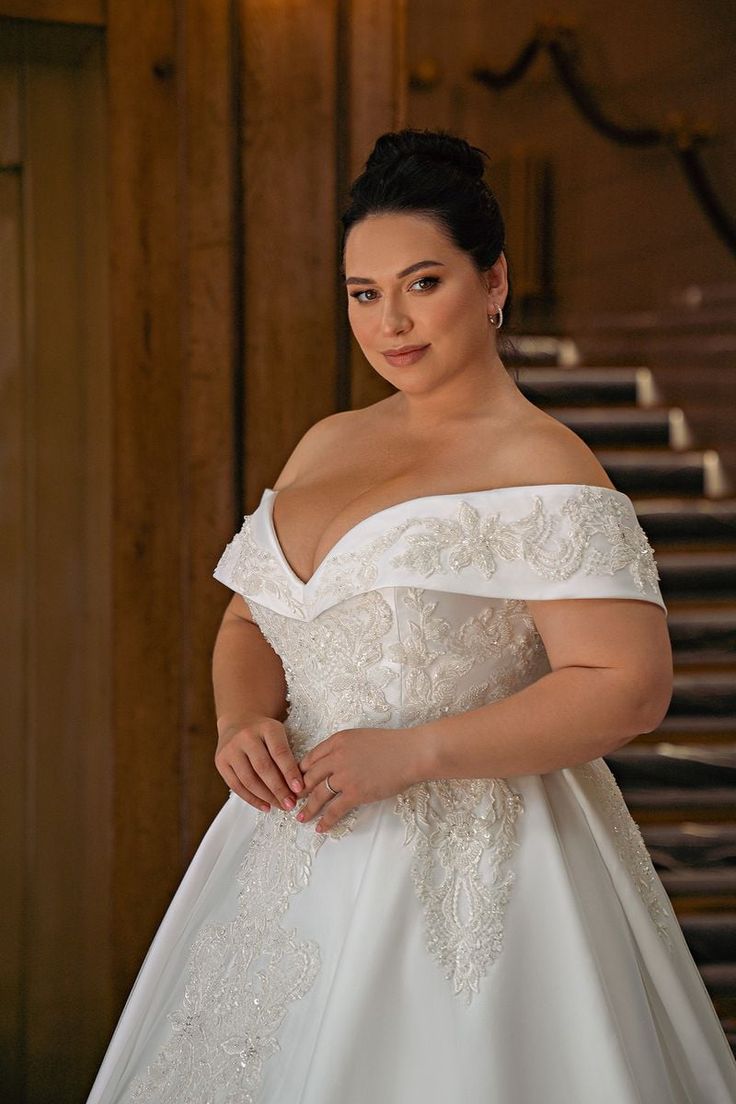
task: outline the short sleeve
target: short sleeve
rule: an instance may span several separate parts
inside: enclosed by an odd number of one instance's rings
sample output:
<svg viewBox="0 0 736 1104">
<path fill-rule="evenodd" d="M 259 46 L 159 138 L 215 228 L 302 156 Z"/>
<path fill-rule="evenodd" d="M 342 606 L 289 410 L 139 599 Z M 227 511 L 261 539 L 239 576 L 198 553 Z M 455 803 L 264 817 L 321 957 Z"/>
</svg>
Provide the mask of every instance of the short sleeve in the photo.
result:
<svg viewBox="0 0 736 1104">
<path fill-rule="evenodd" d="M 601 597 L 638 599 L 656 603 L 667 613 L 659 585 L 659 574 L 654 554 L 629 497 L 615 489 L 585 485 L 548 485 L 508 488 L 481 496 L 467 496 L 437 517 L 416 518 L 398 554 L 392 558 L 392 566 L 440 587 L 493 597 L 540 599 Z"/>
</svg>

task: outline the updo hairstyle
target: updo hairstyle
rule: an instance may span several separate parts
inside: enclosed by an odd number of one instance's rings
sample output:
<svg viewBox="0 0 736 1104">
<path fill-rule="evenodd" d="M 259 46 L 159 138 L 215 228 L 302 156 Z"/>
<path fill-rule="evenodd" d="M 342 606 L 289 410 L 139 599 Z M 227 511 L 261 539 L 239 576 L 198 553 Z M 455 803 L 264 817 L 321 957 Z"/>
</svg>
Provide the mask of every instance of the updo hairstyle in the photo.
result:
<svg viewBox="0 0 736 1104">
<path fill-rule="evenodd" d="M 468 254 L 479 273 L 486 271 L 496 262 L 505 244 L 505 224 L 496 198 L 484 178 L 486 152 L 446 130 L 408 129 L 384 133 L 376 141 L 363 170 L 350 187 L 350 202 L 341 217 L 343 231 L 341 252 L 344 260 L 345 243 L 350 229 L 368 216 L 386 213 L 411 213 L 432 218 L 456 246 Z M 504 326 L 508 323 L 512 304 L 511 278 L 508 272 L 508 293 L 503 308 Z M 499 355 L 514 348 L 513 344 L 499 333 L 497 343 Z"/>
</svg>

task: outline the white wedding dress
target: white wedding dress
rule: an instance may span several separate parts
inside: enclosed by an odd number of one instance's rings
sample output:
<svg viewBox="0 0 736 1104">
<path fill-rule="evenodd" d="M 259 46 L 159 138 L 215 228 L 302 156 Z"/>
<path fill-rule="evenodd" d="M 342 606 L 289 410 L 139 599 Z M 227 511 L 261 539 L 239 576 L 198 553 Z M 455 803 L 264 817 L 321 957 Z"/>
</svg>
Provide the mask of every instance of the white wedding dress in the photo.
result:
<svg viewBox="0 0 736 1104">
<path fill-rule="evenodd" d="M 605 762 L 599 758 L 578 767 L 509 778 L 419 782 L 396 796 L 352 810 L 324 836 L 295 820 L 297 810 L 261 813 L 231 793 L 211 824 L 150 946 L 95 1081 L 87 1104 L 596 1104 L 732 1104 L 736 1099 L 736 1065 L 719 1020 L 636 825 Z M 305 584 L 292 571 L 275 535 L 270 487 L 223 553 L 213 575 L 244 596 L 261 631 L 283 662 L 290 694 L 286 727 L 297 759 L 334 731 L 358 726 L 404 728 L 509 696 L 549 671 L 549 662 L 524 600 L 621 596 L 663 605 L 654 557 L 628 497 L 619 491 L 578 484 L 552 484 L 424 496 L 380 510 L 346 532 Z"/>
</svg>

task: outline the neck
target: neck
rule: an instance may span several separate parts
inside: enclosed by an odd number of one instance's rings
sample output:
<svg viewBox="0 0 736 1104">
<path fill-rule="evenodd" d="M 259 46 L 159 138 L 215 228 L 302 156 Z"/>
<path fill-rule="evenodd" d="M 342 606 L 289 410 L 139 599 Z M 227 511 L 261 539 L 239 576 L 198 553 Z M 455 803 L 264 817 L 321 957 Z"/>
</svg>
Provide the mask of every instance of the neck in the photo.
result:
<svg viewBox="0 0 736 1104">
<path fill-rule="evenodd" d="M 418 394 L 400 390 L 395 397 L 395 409 L 408 431 L 432 430 L 436 428 L 481 417 L 503 418 L 514 408 L 525 401 L 514 381 L 498 356 L 494 354 L 493 358 L 474 369 L 469 367 L 431 390 Z"/>
</svg>

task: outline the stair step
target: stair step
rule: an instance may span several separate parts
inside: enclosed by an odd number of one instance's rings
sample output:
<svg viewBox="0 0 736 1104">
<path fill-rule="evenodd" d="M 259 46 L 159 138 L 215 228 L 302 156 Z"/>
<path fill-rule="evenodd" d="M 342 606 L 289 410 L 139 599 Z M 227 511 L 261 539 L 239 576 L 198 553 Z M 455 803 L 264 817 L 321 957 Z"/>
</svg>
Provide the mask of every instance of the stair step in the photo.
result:
<svg viewBox="0 0 736 1104">
<path fill-rule="evenodd" d="M 736 816 L 735 801 L 736 793 L 733 786 L 712 787 L 645 786 L 621 786 L 626 803 L 632 810 L 653 811 L 671 810 L 673 814 L 683 815 L 683 809 L 691 810 L 689 815 L 702 818 L 705 814 L 721 810 L 726 814 L 726 819 L 731 816 Z"/>
<path fill-rule="evenodd" d="M 731 797 L 736 815 L 736 744 L 713 746 L 686 746 L 663 743 L 643 747 L 633 742 L 604 757 L 620 786 L 629 795 L 643 788 L 653 788 L 664 791 L 670 787 L 697 792 L 689 800 L 698 800 L 702 790 L 732 787 Z"/>
<path fill-rule="evenodd" d="M 732 609 L 724 608 L 713 610 L 703 609 L 668 611 L 668 628 L 676 664 L 703 662 L 736 663 L 736 602 Z"/>
<path fill-rule="evenodd" d="M 678 447 L 671 431 L 671 412 L 667 407 L 649 409 L 634 406 L 614 407 L 607 406 L 597 407 L 590 408 L 572 407 L 549 408 L 549 413 L 576 433 L 591 446 L 610 445 L 629 448 L 647 446 Z"/>
<path fill-rule="evenodd" d="M 648 824 L 643 826 L 642 831 L 646 845 L 658 870 L 701 869 L 736 865 L 736 823 L 714 823 L 682 821 L 676 824 Z"/>
<path fill-rule="evenodd" d="M 540 407 L 573 405 L 596 406 L 606 403 L 616 404 L 651 405 L 654 397 L 646 391 L 652 380 L 651 371 L 644 367 L 609 367 L 587 368 L 521 367 L 519 373 L 517 385 L 525 396 Z"/>
<path fill-rule="evenodd" d="M 675 714 L 670 711 L 654 732 L 641 734 L 635 740 L 649 742 L 653 740 L 658 741 L 664 738 L 671 741 L 680 743 L 694 740 L 699 743 L 710 741 L 719 743 L 736 739 L 736 714 L 723 713 L 719 715 L 697 714 Z M 681 678 L 679 671 L 675 678 Z"/>
<path fill-rule="evenodd" d="M 720 499 L 663 497 L 647 498 L 636 496 L 632 501 L 641 524 L 652 544 L 658 545 L 664 542 L 672 543 L 689 542 L 736 542 L 736 498 Z"/>
<path fill-rule="evenodd" d="M 736 955 L 736 912 L 704 912 L 685 917 L 678 921 L 691 953 L 699 968 L 705 966 L 721 966 L 729 961 L 732 956 Z"/>
<path fill-rule="evenodd" d="M 736 865 L 702 870 L 689 870 L 663 871 L 659 873 L 660 880 L 670 897 L 691 896 L 701 895 L 720 899 L 725 902 L 726 898 L 732 898 L 736 908 Z"/>
<path fill-rule="evenodd" d="M 597 451 L 597 457 L 617 488 L 627 494 L 657 493 L 686 494 L 701 496 L 706 494 L 706 454 L 704 450 L 691 450 L 684 452 L 675 452 L 669 449 L 633 450 L 614 450 Z"/>
<path fill-rule="evenodd" d="M 668 715 L 705 717 L 724 716 L 733 717 L 736 712 L 736 680 L 730 672 L 711 671 L 694 673 L 677 671 L 674 675 L 673 684 L 673 693 Z"/>
<path fill-rule="evenodd" d="M 513 345 L 505 354 L 504 361 L 512 365 L 550 365 L 574 367 L 580 363 L 580 356 L 575 341 L 568 337 L 541 335 L 520 335 L 514 334 L 512 338 Z"/>
<path fill-rule="evenodd" d="M 736 997 L 736 963 L 722 962 L 721 963 L 705 964 L 699 967 L 702 978 L 711 996 L 728 997 Z"/>
<path fill-rule="evenodd" d="M 657 552 L 656 559 L 660 577 L 660 586 L 666 603 L 670 597 L 697 597 L 736 598 L 736 551 L 706 550 L 699 552 Z"/>
</svg>

